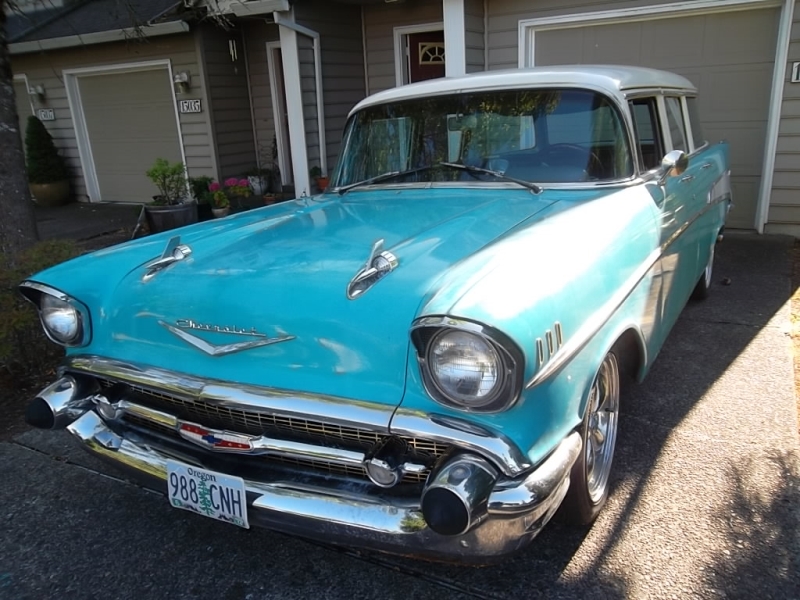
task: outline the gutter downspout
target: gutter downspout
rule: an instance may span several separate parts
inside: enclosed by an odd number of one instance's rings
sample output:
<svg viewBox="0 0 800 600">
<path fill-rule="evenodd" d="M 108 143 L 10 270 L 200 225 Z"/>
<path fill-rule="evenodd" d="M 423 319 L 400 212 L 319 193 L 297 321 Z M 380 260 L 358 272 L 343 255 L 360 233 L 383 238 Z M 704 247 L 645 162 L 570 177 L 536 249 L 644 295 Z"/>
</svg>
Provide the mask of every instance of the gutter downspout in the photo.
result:
<svg viewBox="0 0 800 600">
<path fill-rule="evenodd" d="M 285 27 L 312 39 L 315 67 L 315 79 L 317 110 L 318 135 L 320 150 L 320 167 L 321 171 L 324 176 L 328 176 L 327 155 L 327 145 L 326 141 L 324 107 L 322 82 L 321 63 L 320 34 L 313 30 L 282 18 L 280 14 L 274 12 L 275 23 L 280 26 Z"/>
<path fill-rule="evenodd" d="M 794 13 L 795 0 L 784 0 L 780 20 L 774 67 L 771 100 L 769 108 L 767 132 L 762 170 L 762 177 L 757 201 L 756 220 L 756 229 L 759 234 L 764 233 L 764 228 L 768 218 L 770 200 L 773 181 L 783 98 L 786 68 Z"/>
</svg>

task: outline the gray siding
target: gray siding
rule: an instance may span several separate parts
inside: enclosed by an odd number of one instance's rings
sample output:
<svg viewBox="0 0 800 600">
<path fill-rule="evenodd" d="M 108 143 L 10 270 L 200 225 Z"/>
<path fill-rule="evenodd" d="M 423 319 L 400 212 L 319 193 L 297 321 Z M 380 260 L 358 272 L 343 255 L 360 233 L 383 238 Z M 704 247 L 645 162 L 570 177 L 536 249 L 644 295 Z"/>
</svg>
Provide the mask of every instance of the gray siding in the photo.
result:
<svg viewBox="0 0 800 600">
<path fill-rule="evenodd" d="M 328 170 L 333 170 L 340 149 L 342 134 L 347 115 L 354 105 L 365 97 L 364 56 L 362 42 L 361 9 L 357 6 L 327 3 L 319 0 L 306 4 L 296 5 L 295 12 L 297 22 L 319 33 L 321 53 Z M 316 97 L 306 115 L 313 114 L 313 123 L 306 122 L 309 141 L 309 164 L 320 164 L 312 159 L 312 147 L 315 151 L 314 158 L 319 159 L 316 113 Z M 307 81 L 303 75 L 304 105 L 309 106 L 305 98 Z M 313 77 L 309 89 L 316 89 Z"/>
<path fill-rule="evenodd" d="M 790 41 L 785 79 L 778 141 L 768 217 L 768 231 L 784 231 L 800 236 L 800 83 L 791 83 L 792 62 L 800 61 L 800 7 L 796 3 Z"/>
<path fill-rule="evenodd" d="M 208 86 L 209 109 L 220 179 L 241 176 L 256 167 L 255 141 L 253 133 L 244 49 L 240 35 L 233 31 L 226 31 L 211 25 L 204 25 L 200 29 L 205 75 Z M 229 40 L 233 40 L 237 47 L 238 54 L 235 61 L 232 57 L 229 46 Z"/>
<path fill-rule="evenodd" d="M 394 57 L 394 27 L 424 24 L 443 21 L 442 1 L 410 0 L 401 4 L 384 4 L 364 5 L 363 10 L 368 75 L 367 79 L 368 87 L 367 93 L 371 94 L 394 87 L 396 83 Z"/>
<path fill-rule="evenodd" d="M 467 73 L 480 72 L 485 70 L 485 48 L 484 15 L 484 4 L 483 0 L 465 0 L 464 4 L 465 8 L 465 20 L 466 60 L 466 69 Z"/>
<path fill-rule="evenodd" d="M 320 166 L 320 147 L 316 90 L 316 73 L 313 48 L 313 39 L 298 33 L 297 39 L 298 43 L 298 54 L 300 66 L 300 77 L 307 152 L 308 168 L 315 166 Z"/>
<path fill-rule="evenodd" d="M 262 21 L 252 21 L 244 24 L 244 36 L 250 81 L 256 145 L 260 159 L 261 166 L 266 168 L 272 166 L 272 145 L 275 134 L 275 126 L 266 49 L 267 42 L 279 41 L 278 25 L 269 25 Z"/>
<path fill-rule="evenodd" d="M 488 61 L 490 70 L 518 67 L 518 26 L 520 20 L 616 9 L 678 2 L 682 0 L 581 0 L 566 3 L 562 0 L 494 0 L 487 2 L 488 24 Z"/>
<path fill-rule="evenodd" d="M 56 120 L 45 123 L 59 149 L 66 158 L 73 176 L 72 187 L 75 196 L 80 200 L 87 200 L 86 188 L 79 156 L 73 121 L 63 80 L 62 70 L 69 69 L 140 62 L 161 59 L 171 59 L 173 72 L 190 71 L 193 83 L 192 92 L 201 93 L 203 84 L 192 34 L 181 34 L 150 39 L 146 42 L 111 43 L 32 54 L 12 55 L 12 67 L 15 72 L 26 74 L 31 85 L 44 85 L 46 92 L 45 101 L 35 100 L 36 108 L 54 108 Z M 210 145 L 211 139 L 207 112 L 180 115 L 181 136 L 186 155 L 187 165 L 190 175 L 214 174 Z"/>
</svg>

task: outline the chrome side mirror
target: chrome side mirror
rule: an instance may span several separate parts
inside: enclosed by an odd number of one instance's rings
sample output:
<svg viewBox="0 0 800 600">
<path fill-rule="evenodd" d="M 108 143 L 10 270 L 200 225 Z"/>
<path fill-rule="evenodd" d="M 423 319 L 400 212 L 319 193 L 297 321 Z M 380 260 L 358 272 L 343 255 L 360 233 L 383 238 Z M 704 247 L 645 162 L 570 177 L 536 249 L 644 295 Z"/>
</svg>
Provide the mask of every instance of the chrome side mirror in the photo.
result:
<svg viewBox="0 0 800 600">
<path fill-rule="evenodd" d="M 689 157 L 683 150 L 673 150 L 666 154 L 662 160 L 659 171 L 658 181 L 659 185 L 664 185 L 668 177 L 678 176 L 685 172 L 689 164 Z"/>
</svg>

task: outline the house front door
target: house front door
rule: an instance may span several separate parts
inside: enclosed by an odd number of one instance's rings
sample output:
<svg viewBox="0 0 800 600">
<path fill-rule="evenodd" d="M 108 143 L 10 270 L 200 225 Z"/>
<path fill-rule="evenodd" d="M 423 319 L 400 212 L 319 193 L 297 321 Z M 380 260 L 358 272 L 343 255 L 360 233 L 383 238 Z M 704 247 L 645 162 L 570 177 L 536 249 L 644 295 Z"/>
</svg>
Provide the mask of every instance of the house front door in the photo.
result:
<svg viewBox="0 0 800 600">
<path fill-rule="evenodd" d="M 440 30 L 410 34 L 407 36 L 408 50 L 407 54 L 409 62 L 408 67 L 409 83 L 438 78 L 445 76 L 445 55 L 444 32 Z"/>
</svg>

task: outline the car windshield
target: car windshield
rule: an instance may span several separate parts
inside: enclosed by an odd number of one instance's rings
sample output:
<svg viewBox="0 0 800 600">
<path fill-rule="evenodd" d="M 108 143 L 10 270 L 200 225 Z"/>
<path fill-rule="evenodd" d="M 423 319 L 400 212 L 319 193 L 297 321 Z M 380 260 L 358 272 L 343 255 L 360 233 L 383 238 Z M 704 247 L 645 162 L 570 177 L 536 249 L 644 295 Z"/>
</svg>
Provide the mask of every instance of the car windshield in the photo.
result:
<svg viewBox="0 0 800 600">
<path fill-rule="evenodd" d="M 332 187 L 356 186 L 360 183 L 390 184 L 421 182 L 502 181 L 497 174 L 535 183 L 570 183 L 618 180 L 632 176 L 633 164 L 625 128 L 618 110 L 606 96 L 592 91 L 571 89 L 539 89 L 478 92 L 410 99 L 367 107 L 352 116 L 345 131 L 342 154 L 332 179 Z M 453 163 L 493 171 L 495 175 L 472 169 L 457 169 L 442 163 Z"/>
</svg>

